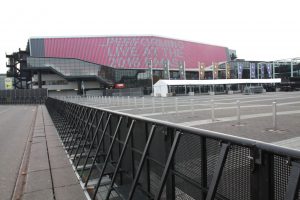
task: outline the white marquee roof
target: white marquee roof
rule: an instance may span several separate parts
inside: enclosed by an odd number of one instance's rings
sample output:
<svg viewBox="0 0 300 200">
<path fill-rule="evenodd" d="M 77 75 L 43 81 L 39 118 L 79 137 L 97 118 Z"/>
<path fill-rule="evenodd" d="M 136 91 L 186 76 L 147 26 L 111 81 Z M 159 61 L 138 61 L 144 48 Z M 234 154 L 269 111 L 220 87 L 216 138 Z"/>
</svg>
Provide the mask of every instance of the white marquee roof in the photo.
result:
<svg viewBox="0 0 300 200">
<path fill-rule="evenodd" d="M 207 80 L 164 80 L 162 79 L 155 83 L 154 86 L 171 85 L 209 85 L 228 84 L 245 84 L 264 83 L 264 84 L 271 83 L 280 83 L 281 81 L 280 77 L 275 79 L 225 79 Z"/>
</svg>

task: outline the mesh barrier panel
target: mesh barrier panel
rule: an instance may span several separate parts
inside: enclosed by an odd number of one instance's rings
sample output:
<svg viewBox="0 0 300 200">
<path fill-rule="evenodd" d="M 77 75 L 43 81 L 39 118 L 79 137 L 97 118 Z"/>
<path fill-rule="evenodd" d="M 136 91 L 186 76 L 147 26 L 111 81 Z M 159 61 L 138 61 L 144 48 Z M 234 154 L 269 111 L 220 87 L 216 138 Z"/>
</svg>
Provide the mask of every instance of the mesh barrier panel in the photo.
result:
<svg viewBox="0 0 300 200">
<path fill-rule="evenodd" d="M 240 146 L 232 145 L 229 151 L 223 171 L 221 179 L 218 188 L 217 193 L 229 199 L 236 200 L 242 200 L 240 199 L 246 200 L 250 199 L 250 159 L 249 161 L 250 149 L 246 148 Z"/>
<path fill-rule="evenodd" d="M 218 160 L 220 150 L 220 146 L 219 141 L 217 141 L 212 139 L 208 139 L 206 140 L 207 152 L 207 185 L 209 185 L 211 181 L 214 171 L 216 164 L 217 158 Z"/>
<path fill-rule="evenodd" d="M 184 134 L 181 138 L 181 139 L 178 145 L 177 151 L 175 157 L 175 164 L 174 169 L 185 176 L 192 179 L 200 184 L 202 184 L 201 179 L 202 181 L 201 172 L 201 147 L 200 138 L 199 136 Z"/>
<path fill-rule="evenodd" d="M 290 166 L 287 165 L 287 161 L 289 161 L 285 158 L 280 156 L 274 155 L 274 198 L 275 200 L 279 200 L 284 199 L 284 197 L 286 189 L 288 183 L 288 179 L 290 172 Z"/>
<path fill-rule="evenodd" d="M 163 171 L 163 167 L 160 166 L 154 162 L 149 162 L 150 172 L 150 178 L 149 176 L 150 180 L 150 191 L 152 194 L 156 194 L 157 193 L 159 189 L 159 185 L 160 181 Z M 163 196 L 166 194 L 161 195 Z"/>
</svg>

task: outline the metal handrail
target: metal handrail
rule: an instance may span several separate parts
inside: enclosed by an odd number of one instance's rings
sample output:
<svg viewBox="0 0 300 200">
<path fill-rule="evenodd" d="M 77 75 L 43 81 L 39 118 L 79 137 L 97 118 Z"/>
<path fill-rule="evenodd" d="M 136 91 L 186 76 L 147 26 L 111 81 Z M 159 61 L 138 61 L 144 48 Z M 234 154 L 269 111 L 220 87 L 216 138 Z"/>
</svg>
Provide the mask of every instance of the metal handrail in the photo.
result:
<svg viewBox="0 0 300 200">
<path fill-rule="evenodd" d="M 174 124 L 176 123 L 145 117 L 132 114 L 115 111 L 103 108 L 96 107 L 91 105 L 81 105 L 83 106 L 107 112 L 113 114 L 132 118 L 132 119 L 144 121 L 170 127 L 176 129 L 181 130 L 184 132 L 188 132 L 196 135 L 201 136 L 207 137 L 220 140 L 234 143 L 240 145 L 250 147 L 256 147 L 263 150 L 275 153 L 282 155 L 286 155 L 300 159 L 300 150 L 288 148 L 289 147 L 282 147 L 277 145 L 256 140 L 227 134 L 219 132 L 207 130 L 199 128 L 190 127 L 182 125 Z M 59 100 L 62 101 L 64 100 Z M 66 102 L 68 101 L 63 101 Z M 73 102 L 68 102 L 71 103 Z"/>
<path fill-rule="evenodd" d="M 239 191 L 238 196 L 248 191 L 247 198 L 261 200 L 278 198 L 278 194 L 288 200 L 293 200 L 300 192 L 298 187 L 300 178 L 300 150 L 288 148 L 264 142 L 207 130 L 184 126 L 169 122 L 97 107 L 90 105 L 86 105 L 53 98 L 49 98 L 46 103 L 51 115 L 58 116 L 55 123 L 61 128 L 61 119 L 66 120 L 62 126 L 69 125 L 73 128 L 75 124 L 81 124 L 85 127 L 91 126 L 95 120 L 90 117 L 83 119 L 84 113 L 95 111 L 99 112 L 97 127 L 93 133 L 87 132 L 85 128 L 75 128 L 75 133 L 70 132 L 71 128 L 60 132 L 64 138 L 64 146 L 68 146 L 67 150 L 70 155 L 75 148 L 80 148 L 81 142 L 76 145 L 77 137 L 85 137 L 84 146 L 77 161 L 76 152 L 72 161 L 78 171 L 78 165 L 83 151 L 87 152 L 84 148 L 90 134 L 88 153 L 84 163 L 80 168 L 84 189 L 88 190 L 90 176 L 96 163 L 100 165 L 100 172 L 97 176 L 98 180 L 92 196 L 94 200 L 109 161 L 117 163 L 109 166 L 115 167 L 111 175 L 106 200 L 112 191 L 118 191 L 118 187 L 122 187 L 122 183 L 115 184 L 117 174 L 122 174 L 121 163 L 127 147 L 132 157 L 126 157 L 132 162 L 125 166 L 130 168 L 128 173 L 132 175 L 132 180 L 123 199 L 134 199 L 133 195 L 139 195 L 138 184 L 142 170 L 146 170 L 150 182 L 150 173 L 156 173 L 155 170 L 160 170 L 158 187 L 158 191 L 142 191 L 151 199 L 160 199 L 162 195 L 168 195 L 167 199 L 175 199 L 175 190 L 181 188 L 175 181 L 175 177 L 181 179 L 184 184 L 195 186 L 199 191 L 202 199 L 227 199 L 222 192 L 218 191 L 224 176 L 232 176 L 232 180 L 242 181 L 242 187 Z M 162 161 L 160 156 L 148 155 L 155 128 L 164 140 L 160 140 L 153 144 L 153 148 L 163 150 L 166 156 Z M 188 148 L 182 152 L 192 152 L 189 145 L 195 145 L 197 154 L 190 158 L 174 159 L 182 148 Z M 180 172 L 186 168 L 199 171 L 196 177 L 202 180 L 194 180 L 193 176 Z M 114 143 L 120 144 L 116 160 L 110 160 Z M 104 137 L 111 141 L 108 149 L 104 149 Z M 133 146 L 133 141 L 129 142 L 131 137 L 138 144 L 142 145 L 143 150 Z M 120 125 L 120 119 L 124 119 L 127 129 L 121 130 Z M 186 190 L 183 194 L 194 196 L 196 191 Z M 92 148 L 94 152 L 88 168 L 87 162 Z M 103 160 L 97 158 L 102 147 L 104 151 Z M 133 128 L 135 123 L 145 127 L 141 130 Z M 125 142 L 116 137 L 118 132 L 122 132 L 122 136 Z M 135 137 L 133 131 L 140 137 L 144 137 L 145 141 Z M 154 163 L 160 168 L 149 166 L 148 162 Z M 83 176 L 83 170 L 89 170 L 88 176 Z M 197 142 L 186 140 L 189 138 L 196 138 Z M 179 148 L 180 141 L 188 141 L 183 143 L 183 147 Z M 140 159 L 134 158 L 133 154 L 139 155 Z M 226 195 L 232 190 L 225 190 Z M 137 169 L 129 167 L 138 165 Z M 71 110 L 81 110 L 75 113 Z M 159 159 L 156 164 L 155 158 Z M 198 164 L 191 166 L 196 162 Z M 179 171 L 175 166 L 180 168 Z M 198 137 L 190 137 L 193 135 Z"/>
</svg>

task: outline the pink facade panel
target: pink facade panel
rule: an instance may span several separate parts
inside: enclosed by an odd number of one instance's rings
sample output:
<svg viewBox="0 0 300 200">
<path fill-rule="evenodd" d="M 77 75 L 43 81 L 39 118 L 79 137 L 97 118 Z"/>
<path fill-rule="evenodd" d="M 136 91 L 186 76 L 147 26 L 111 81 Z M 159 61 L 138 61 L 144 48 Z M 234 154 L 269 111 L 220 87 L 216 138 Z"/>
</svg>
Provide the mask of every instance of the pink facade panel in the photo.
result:
<svg viewBox="0 0 300 200">
<path fill-rule="evenodd" d="M 152 59 L 154 68 L 161 69 L 165 60 L 169 60 L 171 69 L 177 69 L 179 62 L 185 61 L 186 69 L 198 69 L 198 62 L 203 62 L 207 66 L 215 62 L 227 61 L 227 48 L 223 47 L 197 43 L 165 38 L 150 36 L 141 36 L 137 37 L 97 37 L 75 38 L 48 38 L 44 39 L 45 53 L 45 57 L 72 58 L 80 59 L 86 61 L 116 68 L 128 69 L 131 68 L 147 68 L 147 60 Z"/>
</svg>

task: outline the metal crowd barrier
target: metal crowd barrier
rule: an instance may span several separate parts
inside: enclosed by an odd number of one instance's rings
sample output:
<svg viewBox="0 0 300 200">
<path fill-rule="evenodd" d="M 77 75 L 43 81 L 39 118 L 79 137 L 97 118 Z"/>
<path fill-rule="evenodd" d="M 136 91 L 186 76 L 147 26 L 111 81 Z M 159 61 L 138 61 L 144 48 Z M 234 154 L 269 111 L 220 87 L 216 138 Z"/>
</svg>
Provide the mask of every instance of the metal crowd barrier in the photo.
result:
<svg viewBox="0 0 300 200">
<path fill-rule="evenodd" d="M 0 90 L 0 104 L 44 104 L 46 100 L 48 93 L 47 94 L 47 89 L 17 89 L 13 90 Z"/>
<path fill-rule="evenodd" d="M 255 200 L 282 199 L 291 200 L 300 198 L 299 184 L 300 174 L 300 151 L 288 149 L 257 141 L 194 128 L 181 126 L 171 123 L 153 119 L 101 109 L 60 100 L 48 98 L 46 102 L 47 107 L 71 161 L 84 189 L 90 194 L 91 199 L 133 199 L 142 200 L 146 199 L 187 200 L 217 199 L 228 200 Z"/>
</svg>

